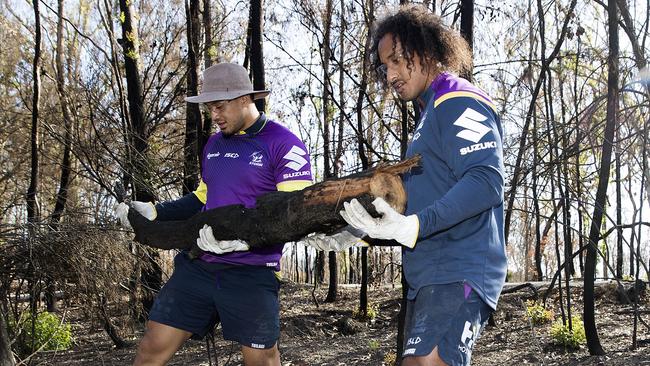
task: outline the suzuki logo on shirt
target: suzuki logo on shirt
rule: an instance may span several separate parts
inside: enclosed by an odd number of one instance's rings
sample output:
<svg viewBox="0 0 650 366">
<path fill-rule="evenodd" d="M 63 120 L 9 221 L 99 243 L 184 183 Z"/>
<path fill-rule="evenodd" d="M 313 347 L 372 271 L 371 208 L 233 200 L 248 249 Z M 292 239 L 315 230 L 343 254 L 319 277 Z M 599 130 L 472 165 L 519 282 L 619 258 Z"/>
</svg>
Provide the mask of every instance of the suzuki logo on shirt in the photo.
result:
<svg viewBox="0 0 650 366">
<path fill-rule="evenodd" d="M 461 155 L 465 155 L 476 151 L 488 149 L 496 149 L 497 145 L 495 141 L 490 141 L 486 142 L 483 142 L 465 147 L 464 147 L 459 150 Z"/>
<path fill-rule="evenodd" d="M 221 155 L 220 152 L 215 152 L 217 153 L 208 153 L 206 157 L 207 157 L 208 160 L 212 158 L 219 157 Z"/>
<path fill-rule="evenodd" d="M 224 158 L 230 158 L 235 159 L 239 157 L 239 155 L 240 154 L 236 153 L 230 152 L 232 153 L 226 153 L 224 154 Z"/>
<path fill-rule="evenodd" d="M 456 134 L 456 136 L 474 143 L 478 143 L 491 129 L 480 122 L 487 121 L 487 117 L 468 107 L 453 124 L 464 128 L 463 130 Z"/>
<path fill-rule="evenodd" d="M 285 164 L 285 166 L 295 171 L 299 170 L 306 165 L 308 161 L 303 157 L 308 154 L 304 150 L 297 146 L 293 146 L 291 149 L 283 158 L 290 161 L 289 163 Z"/>
</svg>

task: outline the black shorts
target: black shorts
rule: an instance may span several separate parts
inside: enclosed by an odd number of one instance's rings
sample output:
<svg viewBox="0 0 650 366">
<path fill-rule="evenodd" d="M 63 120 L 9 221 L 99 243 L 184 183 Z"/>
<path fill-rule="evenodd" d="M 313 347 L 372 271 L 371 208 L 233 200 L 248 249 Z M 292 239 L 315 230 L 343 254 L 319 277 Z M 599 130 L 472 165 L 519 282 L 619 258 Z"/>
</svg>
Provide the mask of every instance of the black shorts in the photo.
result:
<svg viewBox="0 0 650 366">
<path fill-rule="evenodd" d="M 174 258 L 174 272 L 157 297 L 150 313 L 149 319 L 169 326 L 191 332 L 194 338 L 203 338 L 220 321 L 222 325 L 224 339 L 235 341 L 245 346 L 260 349 L 268 349 L 275 345 L 279 337 L 279 282 L 272 268 L 257 266 L 227 266 L 189 259 L 183 251 Z"/>
<path fill-rule="evenodd" d="M 493 310 L 463 281 L 449 284 L 432 285 L 421 288 L 415 299 L 407 302 L 405 326 L 405 339 L 403 357 L 414 356 L 427 356 L 437 346 L 440 357 L 449 365 L 469 365 L 473 346 Z"/>
</svg>

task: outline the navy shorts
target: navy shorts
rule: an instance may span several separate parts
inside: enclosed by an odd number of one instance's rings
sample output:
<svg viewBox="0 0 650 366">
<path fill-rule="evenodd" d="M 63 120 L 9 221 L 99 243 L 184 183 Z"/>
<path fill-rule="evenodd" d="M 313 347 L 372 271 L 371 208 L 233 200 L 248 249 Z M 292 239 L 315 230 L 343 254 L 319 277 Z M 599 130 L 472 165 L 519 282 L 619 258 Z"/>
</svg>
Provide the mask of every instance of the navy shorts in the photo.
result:
<svg viewBox="0 0 650 366">
<path fill-rule="evenodd" d="M 469 365 L 473 346 L 493 310 L 485 303 L 469 285 L 463 282 L 427 286 L 420 289 L 415 299 L 407 302 L 405 325 L 405 339 L 403 357 L 414 356 L 427 356 L 437 346 L 440 357 L 449 365 Z"/>
<path fill-rule="evenodd" d="M 157 297 L 150 313 L 149 319 L 176 328 L 191 332 L 194 338 L 202 339 L 220 320 L 224 339 L 235 341 L 245 346 L 261 349 L 268 349 L 275 345 L 279 337 L 279 282 L 272 268 L 259 266 L 228 266 L 189 259 L 183 251 L 174 258 L 174 271 L 168 282 L 164 285 Z"/>
</svg>

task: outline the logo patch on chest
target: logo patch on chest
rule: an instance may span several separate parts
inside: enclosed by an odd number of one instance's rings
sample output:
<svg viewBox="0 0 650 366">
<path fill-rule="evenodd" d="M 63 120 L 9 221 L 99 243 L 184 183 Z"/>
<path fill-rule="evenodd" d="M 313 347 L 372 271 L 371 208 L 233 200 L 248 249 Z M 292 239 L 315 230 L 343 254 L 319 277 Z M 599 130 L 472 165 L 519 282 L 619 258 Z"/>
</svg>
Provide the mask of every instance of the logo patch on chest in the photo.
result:
<svg viewBox="0 0 650 366">
<path fill-rule="evenodd" d="M 255 166 L 262 167 L 263 165 L 262 158 L 263 160 L 263 155 L 261 151 L 257 151 L 250 154 L 250 159 L 249 165 L 253 165 Z"/>
</svg>

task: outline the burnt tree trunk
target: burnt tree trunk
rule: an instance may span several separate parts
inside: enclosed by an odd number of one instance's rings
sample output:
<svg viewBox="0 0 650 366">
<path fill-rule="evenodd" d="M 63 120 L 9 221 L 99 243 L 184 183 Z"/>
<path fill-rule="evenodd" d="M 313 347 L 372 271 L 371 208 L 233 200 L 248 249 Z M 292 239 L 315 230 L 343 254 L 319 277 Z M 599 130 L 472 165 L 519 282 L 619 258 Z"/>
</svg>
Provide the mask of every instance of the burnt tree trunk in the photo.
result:
<svg viewBox="0 0 650 366">
<path fill-rule="evenodd" d="M 32 111 L 32 121 L 30 139 L 31 145 L 30 184 L 26 193 L 27 213 L 28 222 L 32 223 L 38 220 L 40 214 L 37 196 L 39 183 L 39 157 L 38 153 L 39 139 L 39 113 L 41 85 L 41 33 L 40 12 L 38 2 L 34 2 L 33 7 L 35 19 L 34 28 L 35 26 L 34 36 L 35 38 L 33 64 L 32 70 L 33 80 Z"/>
<path fill-rule="evenodd" d="M 370 166 L 370 160 L 366 153 L 367 135 L 364 125 L 364 120 L 363 115 L 365 108 L 363 101 L 367 91 L 369 76 L 368 69 L 369 71 L 370 58 L 367 56 L 371 48 L 371 40 L 369 36 L 366 36 L 363 51 L 361 73 L 361 82 L 355 108 L 357 116 L 357 142 L 359 158 L 361 163 L 362 169 L 365 170 Z M 361 266 L 360 270 L 361 276 L 361 286 L 359 294 L 359 314 L 367 317 L 367 289 L 368 285 L 367 280 L 367 248 L 363 247 L 361 251 Z M 364 13 L 365 24 L 368 29 L 372 28 L 375 19 L 374 12 L 374 0 L 368 0 Z M 355 277 L 359 278 L 359 273 L 355 273 Z M 359 264 L 359 256 L 356 263 Z"/>
<path fill-rule="evenodd" d="M 252 0 L 250 3 L 249 24 L 250 34 L 250 55 L 251 73 L 254 90 L 265 90 L 265 85 L 264 58 L 263 53 L 263 41 L 262 37 L 263 33 L 263 0 Z M 256 107 L 260 112 L 264 112 L 266 108 L 265 99 L 263 98 L 255 100 Z"/>
<path fill-rule="evenodd" d="M 135 240 L 143 244 L 162 249 L 191 249 L 196 246 L 196 238 L 200 229 L 207 223 L 212 227 L 215 238 L 219 240 L 229 240 L 240 239 L 246 241 L 253 249 L 298 240 L 313 232 L 330 234 L 347 225 L 338 212 L 343 208 L 343 202 L 356 198 L 372 213 L 376 213 L 371 203 L 375 197 L 382 197 L 397 210 L 401 212 L 405 209 L 406 196 L 399 174 L 407 171 L 419 163 L 421 157 L 417 156 L 398 164 L 390 166 L 383 166 L 346 177 L 326 181 L 298 191 L 288 192 L 272 192 L 259 197 L 255 208 L 246 208 L 242 205 L 229 205 L 202 212 L 185 221 L 150 221 L 133 209 L 129 210 L 129 219 L 135 232 Z"/>
<path fill-rule="evenodd" d="M 505 207 L 504 229 L 506 244 L 508 241 L 511 219 L 515 206 L 515 199 L 517 190 L 526 177 L 527 172 L 523 167 L 522 163 L 527 152 L 526 145 L 528 142 L 528 134 L 530 131 L 530 123 L 537 104 L 537 99 L 547 70 L 559 54 L 568 32 L 570 21 L 575 17 L 574 10 L 578 0 L 572 0 L 567 9 L 566 16 L 557 42 L 551 54 L 547 57 L 543 54 L 543 60 L 537 81 L 533 88 L 532 95 L 519 140 L 518 152 L 511 179 L 508 192 L 505 193 L 504 199 L 507 203 Z M 541 32 L 544 27 L 539 27 Z M 539 20 L 544 20 L 541 16 Z"/>
<path fill-rule="evenodd" d="M 72 117 L 65 88 L 65 71 L 63 62 L 64 56 L 63 44 L 64 38 L 63 32 L 64 6 L 64 0 L 58 0 L 57 15 L 56 50 L 55 57 L 56 81 L 56 87 L 61 107 L 65 131 L 63 139 L 63 154 L 61 166 L 61 173 L 58 192 L 55 198 L 55 206 L 50 218 L 50 230 L 57 230 L 57 225 L 60 221 L 67 202 L 68 192 L 72 170 L 71 163 L 71 147 Z M 56 300 L 54 295 L 56 291 L 56 282 L 47 274 L 46 279 L 45 301 L 48 313 L 57 311 Z"/>
<path fill-rule="evenodd" d="M 216 50 L 215 41 L 213 40 L 212 29 L 212 11 L 211 0 L 203 0 L 203 23 L 202 23 L 204 39 L 203 44 L 204 68 L 206 69 L 211 66 L 216 55 L 215 48 Z M 209 113 L 204 112 L 203 119 L 202 130 L 197 132 L 199 135 L 199 146 L 198 151 L 202 152 L 204 146 L 207 142 L 212 130 L 212 121 Z M 198 162 L 200 168 L 202 163 L 199 157 Z"/>
<path fill-rule="evenodd" d="M 7 319 L 5 317 L 6 313 L 3 304 L 0 304 L 0 366 L 15 366 L 15 360 L 11 349 L 11 345 L 7 329 L 8 325 Z"/>
<path fill-rule="evenodd" d="M 199 165 L 200 155 L 202 151 L 201 145 L 200 133 L 203 129 L 202 124 L 202 115 L 198 104 L 186 102 L 186 117 L 184 151 L 183 180 L 183 186 L 182 191 L 184 195 L 192 191 L 198 186 L 200 171 Z M 187 96 L 193 96 L 198 95 L 199 73 L 198 69 L 199 57 L 199 39 L 200 35 L 199 14 L 199 0 L 191 0 L 185 2 L 186 13 L 187 45 L 188 50 L 187 59 L 187 64 L 188 68 L 186 81 L 187 87 Z"/>
<path fill-rule="evenodd" d="M 144 109 L 144 97 L 142 80 L 140 76 L 141 59 L 139 46 L 140 42 L 137 30 L 137 17 L 133 8 L 133 2 L 129 0 L 119 0 L 119 7 L 121 14 L 122 36 L 121 43 L 123 50 L 125 75 L 127 84 L 128 111 L 130 124 L 128 128 L 128 137 L 129 144 L 127 148 L 129 158 L 127 169 L 134 193 L 134 198 L 139 201 L 155 201 L 151 185 L 151 172 L 150 161 L 147 157 L 148 151 L 148 127 Z M 141 302 L 143 310 L 147 314 L 153 305 L 154 293 L 162 287 L 162 271 L 158 271 L 159 265 L 155 262 L 159 254 L 153 250 L 149 250 L 143 255 L 150 264 L 136 274 L 134 293 L 137 293 L 138 287 L 142 289 L 142 297 Z M 141 320 L 145 320 L 139 310 L 134 311 Z M 140 286 L 138 281 L 142 281 Z"/>
<path fill-rule="evenodd" d="M 599 339 L 595 318 L 594 283 L 594 277 L 596 273 L 596 261 L 601 228 L 607 201 L 607 190 L 609 181 L 613 143 L 618 114 L 618 96 L 619 88 L 618 84 L 619 78 L 618 70 L 619 62 L 618 23 L 617 6 L 615 0 L 608 0 L 608 41 L 609 45 L 608 68 L 608 84 L 607 113 L 602 150 L 598 185 L 589 235 L 589 243 L 585 263 L 583 312 L 584 324 L 587 346 L 591 355 L 601 355 L 605 354 Z"/>
<path fill-rule="evenodd" d="M 474 8 L 474 0 L 461 0 L 460 5 L 460 32 L 463 37 L 467 42 L 471 52 L 473 53 L 473 46 Z M 469 70 L 465 70 L 461 73 L 461 77 L 471 81 L 473 80 L 472 71 L 474 70 L 470 69 Z"/>
</svg>

